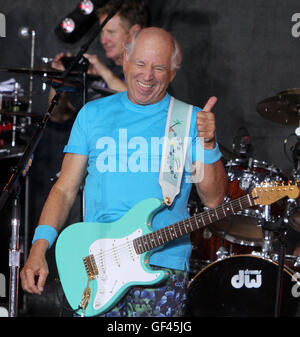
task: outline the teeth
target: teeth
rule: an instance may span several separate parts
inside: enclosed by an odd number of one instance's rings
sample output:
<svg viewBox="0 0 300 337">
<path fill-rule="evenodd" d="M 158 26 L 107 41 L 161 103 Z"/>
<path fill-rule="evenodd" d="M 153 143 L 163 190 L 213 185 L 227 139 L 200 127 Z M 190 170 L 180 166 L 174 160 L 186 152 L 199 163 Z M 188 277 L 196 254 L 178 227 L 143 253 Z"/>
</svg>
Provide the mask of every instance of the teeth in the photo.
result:
<svg viewBox="0 0 300 337">
<path fill-rule="evenodd" d="M 138 84 L 143 87 L 147 88 L 151 88 L 153 86 L 151 85 L 143 84 L 143 83 L 138 81 Z"/>
</svg>

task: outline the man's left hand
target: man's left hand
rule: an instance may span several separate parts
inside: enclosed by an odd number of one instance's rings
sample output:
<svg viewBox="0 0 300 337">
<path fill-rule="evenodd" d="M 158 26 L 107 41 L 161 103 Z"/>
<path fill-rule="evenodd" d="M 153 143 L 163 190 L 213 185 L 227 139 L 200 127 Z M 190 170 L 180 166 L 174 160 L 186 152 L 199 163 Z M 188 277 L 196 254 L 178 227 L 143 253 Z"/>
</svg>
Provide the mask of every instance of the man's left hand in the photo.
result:
<svg viewBox="0 0 300 337">
<path fill-rule="evenodd" d="M 213 149 L 216 145 L 215 133 L 216 129 L 215 116 L 213 112 L 211 111 L 217 101 L 217 97 L 214 96 L 209 98 L 202 111 L 198 111 L 196 120 L 198 137 L 204 139 L 203 146 L 206 149 Z"/>
</svg>

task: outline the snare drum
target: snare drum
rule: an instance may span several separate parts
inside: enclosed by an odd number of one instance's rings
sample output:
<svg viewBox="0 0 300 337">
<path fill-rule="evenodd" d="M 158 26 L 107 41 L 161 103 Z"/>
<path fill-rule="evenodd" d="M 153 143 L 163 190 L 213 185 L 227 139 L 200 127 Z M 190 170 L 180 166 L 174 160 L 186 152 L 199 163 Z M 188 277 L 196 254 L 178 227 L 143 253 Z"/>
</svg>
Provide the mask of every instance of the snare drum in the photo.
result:
<svg viewBox="0 0 300 337">
<path fill-rule="evenodd" d="M 278 275 L 278 264 L 271 260 L 252 255 L 237 255 L 217 261 L 209 265 L 201 271 L 192 279 L 188 288 L 187 305 L 187 316 L 194 317 L 259 317 L 274 316 L 275 312 L 277 273 Z M 280 316 L 287 316 L 292 317 L 296 316 L 297 308 L 299 304 L 300 294 L 300 273 L 293 273 L 284 267 L 282 299 L 280 310 Z"/>
<path fill-rule="evenodd" d="M 225 166 L 229 182 L 229 193 L 232 200 L 236 199 L 251 192 L 253 188 L 264 184 L 268 186 L 275 186 L 275 183 L 283 181 L 282 175 L 279 169 L 274 166 L 270 166 L 265 162 L 260 162 L 256 160 L 236 159 L 233 161 L 229 161 Z M 211 231 L 219 235 L 225 239 L 233 243 L 249 246 L 262 247 L 264 239 L 263 231 L 260 225 L 264 215 L 264 206 L 253 206 L 255 207 L 238 212 L 234 215 L 225 218 L 210 225 Z M 271 221 L 276 220 L 284 212 L 284 202 L 281 200 L 270 206 L 270 215 Z"/>
</svg>

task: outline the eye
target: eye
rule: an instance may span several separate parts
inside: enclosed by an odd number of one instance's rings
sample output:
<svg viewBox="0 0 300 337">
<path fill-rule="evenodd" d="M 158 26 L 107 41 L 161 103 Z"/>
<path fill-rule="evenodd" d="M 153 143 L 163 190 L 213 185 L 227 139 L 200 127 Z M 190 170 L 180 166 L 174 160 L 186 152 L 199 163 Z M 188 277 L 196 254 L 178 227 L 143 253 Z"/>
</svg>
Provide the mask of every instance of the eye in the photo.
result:
<svg viewBox="0 0 300 337">
<path fill-rule="evenodd" d="M 145 66 L 144 65 L 144 62 L 140 61 L 136 61 L 136 66 L 141 67 Z"/>
<path fill-rule="evenodd" d="M 166 69 L 166 67 L 164 66 L 156 66 L 155 69 L 156 71 L 161 72 L 165 71 Z"/>
</svg>

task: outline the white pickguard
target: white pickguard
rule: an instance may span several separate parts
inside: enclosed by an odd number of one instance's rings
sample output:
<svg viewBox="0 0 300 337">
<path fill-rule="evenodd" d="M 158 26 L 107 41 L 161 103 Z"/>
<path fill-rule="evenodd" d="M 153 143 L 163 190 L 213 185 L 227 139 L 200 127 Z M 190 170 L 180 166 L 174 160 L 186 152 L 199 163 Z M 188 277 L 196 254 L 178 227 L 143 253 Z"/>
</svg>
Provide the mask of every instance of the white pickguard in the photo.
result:
<svg viewBox="0 0 300 337">
<path fill-rule="evenodd" d="M 136 254 L 133 245 L 133 240 L 142 235 L 142 231 L 139 229 L 127 237 L 119 239 L 100 239 L 93 242 L 89 249 L 90 253 L 94 255 L 95 260 L 99 273 L 96 279 L 97 281 L 97 290 L 93 305 L 94 309 L 99 310 L 103 305 L 107 304 L 114 295 L 123 287 L 130 284 L 132 282 L 135 284 L 141 284 L 153 281 L 159 277 L 160 273 L 150 273 L 144 270 L 142 263 L 142 255 Z"/>
</svg>

